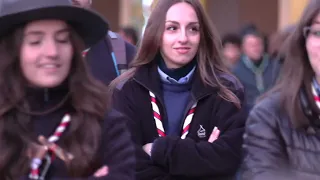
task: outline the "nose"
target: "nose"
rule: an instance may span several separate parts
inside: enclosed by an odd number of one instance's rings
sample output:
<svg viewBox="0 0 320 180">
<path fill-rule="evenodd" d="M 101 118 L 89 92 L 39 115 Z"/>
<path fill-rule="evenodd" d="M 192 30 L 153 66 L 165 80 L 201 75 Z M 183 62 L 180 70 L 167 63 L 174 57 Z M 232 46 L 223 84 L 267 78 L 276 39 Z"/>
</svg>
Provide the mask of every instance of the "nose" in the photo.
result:
<svg viewBox="0 0 320 180">
<path fill-rule="evenodd" d="M 56 59 L 58 56 L 58 47 L 56 42 L 54 41 L 56 40 L 47 40 L 45 44 L 44 42 L 43 49 L 43 51 L 46 56 L 51 59 Z"/>
<path fill-rule="evenodd" d="M 186 30 L 182 29 L 184 30 L 181 30 L 179 37 L 179 42 L 183 44 L 187 42 L 188 40 L 188 36 Z"/>
</svg>

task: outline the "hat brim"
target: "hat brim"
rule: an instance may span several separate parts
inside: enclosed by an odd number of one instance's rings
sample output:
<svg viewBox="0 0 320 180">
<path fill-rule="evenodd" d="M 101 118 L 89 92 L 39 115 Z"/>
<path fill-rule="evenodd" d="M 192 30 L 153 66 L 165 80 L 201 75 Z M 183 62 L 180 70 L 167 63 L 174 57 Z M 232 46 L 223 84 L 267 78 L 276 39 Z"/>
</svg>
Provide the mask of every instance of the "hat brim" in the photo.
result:
<svg viewBox="0 0 320 180">
<path fill-rule="evenodd" d="M 0 19 L 0 36 L 2 36 L 13 29 L 22 24 L 37 20 L 48 19 L 56 19 L 63 20 L 70 24 L 79 35 L 83 38 L 86 48 L 90 47 L 106 36 L 109 27 L 107 22 L 98 14 L 90 10 L 82 8 L 70 6 L 56 6 L 54 7 L 49 7 L 31 10 L 3 16 Z"/>
</svg>

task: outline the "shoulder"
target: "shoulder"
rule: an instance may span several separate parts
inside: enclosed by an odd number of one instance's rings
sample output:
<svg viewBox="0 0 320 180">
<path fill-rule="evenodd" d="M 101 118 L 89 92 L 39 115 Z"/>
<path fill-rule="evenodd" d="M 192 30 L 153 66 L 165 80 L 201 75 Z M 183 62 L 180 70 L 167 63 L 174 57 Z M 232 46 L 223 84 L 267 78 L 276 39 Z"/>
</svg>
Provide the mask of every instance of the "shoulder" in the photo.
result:
<svg viewBox="0 0 320 180">
<path fill-rule="evenodd" d="M 268 109 L 273 112 L 275 112 L 279 111 L 281 102 L 280 96 L 280 92 L 276 92 L 272 94 L 270 94 L 262 99 L 262 100 L 257 103 L 253 109 L 253 110 Z"/>
<path fill-rule="evenodd" d="M 277 92 L 268 96 L 267 96 L 256 104 L 250 112 L 249 117 L 247 123 L 248 125 L 257 123 L 257 122 L 266 124 L 267 125 L 274 127 L 278 126 L 277 125 L 278 120 L 282 117 L 280 113 L 281 105 L 280 97 L 280 93 Z"/>
<path fill-rule="evenodd" d="M 123 80 L 119 81 L 113 91 L 112 98 L 113 96 L 113 106 L 118 108 L 118 105 L 122 105 L 127 104 L 127 105 L 137 103 L 135 102 L 140 96 L 140 92 L 142 91 L 140 85 L 131 77 L 132 78 L 121 79 Z M 122 112 L 122 111 L 123 110 L 119 111 Z"/>
<path fill-rule="evenodd" d="M 133 77 L 128 77 L 130 78 L 124 78 L 120 80 L 122 81 L 119 81 L 116 87 L 116 91 L 126 91 L 130 89 L 134 86 L 135 86 L 136 83 L 135 82 L 133 79 Z M 125 72 L 126 73 L 129 71 Z M 124 73 L 123 75 L 125 75 Z"/>
<path fill-rule="evenodd" d="M 242 84 L 238 79 L 237 77 L 230 73 L 222 73 L 218 75 L 220 76 L 219 77 L 222 81 L 223 85 L 224 85 L 233 92 L 237 94 L 245 93 L 244 92 L 244 88 Z"/>
<path fill-rule="evenodd" d="M 121 129 L 125 130 L 125 124 L 127 123 L 128 119 L 125 115 L 118 111 L 114 109 L 110 109 L 107 113 L 106 111 L 105 117 L 103 123 L 104 131 L 110 132 L 110 129 L 114 129 L 113 130 L 117 129 L 121 130 Z"/>
<path fill-rule="evenodd" d="M 141 73 L 141 67 L 139 68 L 132 67 L 134 68 L 131 68 L 122 74 L 121 75 L 118 79 L 120 81 L 118 81 L 116 86 L 116 90 L 121 91 L 130 91 L 135 90 L 140 87 L 141 89 L 141 84 L 137 82 L 141 80 L 136 80 L 138 79 L 145 78 L 150 74 L 147 74 Z"/>
<path fill-rule="evenodd" d="M 125 117 L 123 114 L 118 111 L 114 109 L 110 109 L 106 114 L 105 118 L 106 120 L 111 119 L 111 120 L 120 119 L 124 119 Z"/>
<path fill-rule="evenodd" d="M 243 71 L 244 67 L 244 64 L 242 58 L 244 57 L 240 57 L 238 61 L 234 66 L 231 71 L 233 72 L 231 73 L 238 73 L 242 71 Z"/>
</svg>

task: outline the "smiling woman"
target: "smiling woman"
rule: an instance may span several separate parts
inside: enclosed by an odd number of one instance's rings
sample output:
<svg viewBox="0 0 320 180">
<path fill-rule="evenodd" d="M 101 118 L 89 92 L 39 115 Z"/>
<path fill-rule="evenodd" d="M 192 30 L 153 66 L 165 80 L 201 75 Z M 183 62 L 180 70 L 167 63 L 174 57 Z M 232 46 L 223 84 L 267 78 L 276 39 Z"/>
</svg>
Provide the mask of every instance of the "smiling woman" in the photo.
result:
<svg viewBox="0 0 320 180">
<path fill-rule="evenodd" d="M 240 164 L 241 156 L 242 135 L 247 112 L 242 106 L 244 101 L 243 87 L 232 74 L 228 73 L 221 57 L 221 48 L 219 44 L 219 36 L 210 23 L 199 0 L 159 0 L 152 11 L 149 19 L 135 60 L 131 64 L 132 68 L 112 82 L 111 87 L 114 93 L 114 106 L 132 120 L 128 122 L 136 147 L 137 161 L 136 176 L 137 180 L 162 179 L 188 180 L 209 179 L 231 179 Z"/>
<path fill-rule="evenodd" d="M 163 34 L 162 43 L 160 50 L 162 56 L 165 63 L 168 68 L 179 68 L 183 66 L 193 60 L 197 52 L 200 41 L 199 25 L 199 21 L 191 6 L 185 3 L 180 3 L 182 4 L 177 4 L 173 6 L 168 10 L 165 25 L 165 29 Z M 178 22 L 181 19 L 185 19 L 187 20 Z M 184 15 L 186 17 L 180 17 Z"/>
<path fill-rule="evenodd" d="M 69 73 L 74 50 L 71 42 L 70 35 L 70 31 L 67 24 L 63 21 L 55 20 L 40 20 L 28 24 L 24 29 L 24 36 L 21 47 L 21 68 L 24 75 L 32 87 L 33 86 L 47 88 L 55 87 L 60 84 L 65 80 Z"/>
<path fill-rule="evenodd" d="M 17 0 L 13 1 L 4 1 L 3 8 L 0 12 L 0 148 L 0 180 L 17 179 L 30 179 L 35 180 L 42 179 L 63 180 L 100 178 L 102 180 L 128 180 L 133 179 L 134 161 L 134 150 L 130 140 L 129 133 L 125 125 L 125 118 L 119 113 L 111 109 L 108 103 L 108 96 L 106 87 L 93 79 L 82 56 L 82 51 L 96 43 L 107 34 L 107 23 L 96 13 L 87 9 L 73 6 L 69 0 Z M 91 29 L 92 25 L 98 29 Z"/>
</svg>

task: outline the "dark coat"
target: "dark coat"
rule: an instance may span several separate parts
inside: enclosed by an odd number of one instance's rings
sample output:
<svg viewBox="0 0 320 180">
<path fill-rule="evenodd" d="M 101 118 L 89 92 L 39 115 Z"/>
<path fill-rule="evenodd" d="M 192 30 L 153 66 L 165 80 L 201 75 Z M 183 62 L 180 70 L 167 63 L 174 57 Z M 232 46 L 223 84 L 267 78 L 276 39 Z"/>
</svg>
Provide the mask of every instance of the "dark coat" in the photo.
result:
<svg viewBox="0 0 320 180">
<path fill-rule="evenodd" d="M 310 126 L 307 128 L 294 128 L 287 114 L 282 109 L 280 103 L 280 94 L 275 94 L 265 99 L 253 108 L 247 121 L 244 139 L 244 149 L 245 157 L 241 173 L 243 180 L 267 180 L 271 179 L 298 180 L 311 180 L 320 179 L 320 140 L 319 128 L 313 127 L 311 128 L 316 130 L 313 132 L 309 131 Z"/>
<path fill-rule="evenodd" d="M 81 178 L 72 178 L 67 174 L 65 163 L 58 158 L 54 159 L 47 174 L 46 179 L 55 180 L 90 180 L 95 179 L 93 176 L 94 172 L 103 166 L 107 165 L 109 169 L 109 173 L 107 176 L 98 178 L 102 180 L 134 180 L 134 167 L 135 163 L 134 146 L 131 140 L 130 134 L 126 126 L 126 117 L 114 110 L 110 110 L 101 122 L 101 140 L 100 147 L 95 153 L 98 158 L 94 163 L 96 166 L 85 172 L 89 176 Z M 33 134 L 35 138 L 35 143 L 37 135 L 43 135 L 48 138 L 55 130 L 60 123 L 63 116 L 68 112 L 71 116 L 71 124 L 72 122 L 72 115 L 74 111 L 68 100 L 65 104 L 58 108 L 57 106 L 65 97 L 68 91 L 67 87 L 63 86 L 47 90 L 42 89 L 32 90 L 28 95 L 29 99 L 32 99 L 31 104 L 32 109 L 38 112 L 42 112 L 45 110 L 55 108 L 55 111 L 40 115 L 35 115 L 30 117 L 33 128 Z M 63 138 L 70 135 L 68 127 L 65 132 L 61 135 L 61 139 L 56 142 L 60 146 L 64 143 Z M 27 175 L 26 177 L 20 179 L 28 179 Z M 44 97 L 49 97 L 45 101 Z"/>
<path fill-rule="evenodd" d="M 137 161 L 136 176 L 138 180 L 167 179 L 182 180 L 214 179 L 234 175 L 238 168 L 241 158 L 242 135 L 244 130 L 244 126 L 247 113 L 243 108 L 239 109 L 234 104 L 227 101 L 218 96 L 218 88 L 209 87 L 204 85 L 200 79 L 200 76 L 196 69 L 192 82 L 191 97 L 186 109 L 185 115 L 191 107 L 194 102 L 198 103 L 189 132 L 186 139 L 182 140 L 180 137 L 170 136 L 159 138 L 153 116 L 153 112 L 148 91 L 153 92 L 158 100 L 158 105 L 164 122 L 168 121 L 164 106 L 160 82 L 160 77 L 157 70 L 157 65 L 151 64 L 142 67 L 138 70 L 134 77 L 123 84 L 115 93 L 114 105 L 119 111 L 128 116 L 131 120 L 128 124 L 132 132 L 133 139 L 136 144 L 137 152 Z M 228 75 L 224 79 L 225 84 L 230 88 L 240 100 L 243 105 L 244 102 L 244 94 L 242 86 L 233 77 Z M 216 125 L 221 132 L 220 137 L 213 143 L 207 142 L 212 130 Z M 142 146 L 146 144 L 154 142 L 151 158 L 143 151 Z M 206 132 L 206 136 L 199 136 L 198 131 L 202 125 Z"/>
<path fill-rule="evenodd" d="M 90 48 L 90 50 L 87 55 L 88 64 L 92 74 L 96 79 L 104 83 L 105 85 L 109 85 L 111 81 L 115 79 L 117 75 L 113 60 L 111 55 L 112 49 L 110 41 L 110 39 L 106 39 L 110 36 L 107 36 L 101 40 L 96 44 Z M 136 47 L 131 44 L 127 42 L 125 42 L 125 47 L 127 60 L 128 64 L 132 61 L 136 53 Z"/>
</svg>

